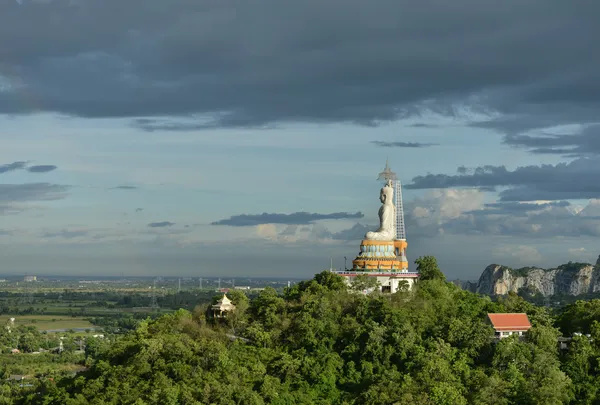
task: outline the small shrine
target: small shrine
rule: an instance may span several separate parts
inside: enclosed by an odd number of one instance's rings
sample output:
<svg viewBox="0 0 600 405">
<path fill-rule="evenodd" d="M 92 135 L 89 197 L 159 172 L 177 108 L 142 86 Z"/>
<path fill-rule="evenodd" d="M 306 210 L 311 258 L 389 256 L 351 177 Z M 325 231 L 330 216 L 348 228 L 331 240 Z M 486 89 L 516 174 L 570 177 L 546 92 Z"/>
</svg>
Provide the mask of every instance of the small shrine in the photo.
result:
<svg viewBox="0 0 600 405">
<path fill-rule="evenodd" d="M 218 300 L 217 304 L 216 304 L 211 307 L 214 317 L 218 318 L 225 317 L 227 313 L 235 310 L 235 306 L 228 297 L 224 294 L 222 298 Z"/>
<path fill-rule="evenodd" d="M 360 245 L 360 252 L 352 262 L 352 269 L 343 271 L 336 271 L 336 273 L 344 277 L 349 285 L 358 275 L 376 277 L 381 292 L 394 293 L 400 289 L 410 289 L 419 276 L 417 271 L 409 271 L 406 253 L 407 245 L 404 221 L 401 184 L 386 160 L 386 167 L 379 175 L 378 180 L 386 180 L 380 191 L 380 200 L 382 204 L 378 213 L 380 224 L 379 228 L 374 231 L 367 232 Z"/>
</svg>

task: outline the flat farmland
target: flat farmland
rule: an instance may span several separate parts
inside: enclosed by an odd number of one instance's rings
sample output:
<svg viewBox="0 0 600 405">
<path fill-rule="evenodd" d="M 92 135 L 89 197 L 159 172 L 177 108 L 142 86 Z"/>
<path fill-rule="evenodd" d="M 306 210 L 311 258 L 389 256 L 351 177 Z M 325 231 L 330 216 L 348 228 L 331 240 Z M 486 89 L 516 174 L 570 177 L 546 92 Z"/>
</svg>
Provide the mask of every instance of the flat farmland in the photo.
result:
<svg viewBox="0 0 600 405">
<path fill-rule="evenodd" d="M 0 324 L 3 325 L 7 322 L 9 318 L 14 317 L 16 326 L 17 325 L 35 326 L 39 331 L 61 329 L 77 329 L 92 328 L 95 326 L 86 319 L 82 317 L 77 317 L 54 315 L 0 315 Z"/>
</svg>

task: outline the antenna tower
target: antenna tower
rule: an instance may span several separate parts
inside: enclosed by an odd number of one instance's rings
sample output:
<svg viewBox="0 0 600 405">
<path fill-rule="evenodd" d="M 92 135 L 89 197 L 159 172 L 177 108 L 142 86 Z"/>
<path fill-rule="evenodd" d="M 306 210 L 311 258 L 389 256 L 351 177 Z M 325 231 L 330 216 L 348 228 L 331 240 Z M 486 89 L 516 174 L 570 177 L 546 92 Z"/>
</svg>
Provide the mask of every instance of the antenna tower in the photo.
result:
<svg viewBox="0 0 600 405">
<path fill-rule="evenodd" d="M 156 294 L 156 278 L 153 283 L 153 285 L 151 297 L 151 308 L 156 310 L 159 308 L 158 306 Z"/>
<path fill-rule="evenodd" d="M 33 295 L 31 287 L 27 284 L 29 283 L 25 283 L 25 302 L 29 304 L 31 304 L 33 301 Z"/>
</svg>

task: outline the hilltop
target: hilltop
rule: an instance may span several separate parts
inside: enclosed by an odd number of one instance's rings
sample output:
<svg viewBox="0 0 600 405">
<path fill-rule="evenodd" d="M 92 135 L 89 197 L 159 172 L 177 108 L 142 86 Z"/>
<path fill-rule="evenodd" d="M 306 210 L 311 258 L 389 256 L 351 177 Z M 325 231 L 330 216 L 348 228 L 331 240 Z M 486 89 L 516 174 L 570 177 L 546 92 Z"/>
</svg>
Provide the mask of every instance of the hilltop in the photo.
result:
<svg viewBox="0 0 600 405">
<path fill-rule="evenodd" d="M 526 267 L 515 269 L 498 264 L 491 264 L 483 271 L 477 283 L 466 283 L 462 286 L 468 290 L 482 294 L 491 295 L 503 295 L 513 292 L 526 291 L 532 294 L 540 294 L 544 296 L 563 295 L 580 295 L 596 293 L 600 293 L 600 256 L 595 265 L 589 263 L 569 262 L 555 268 L 547 269 L 535 267 Z"/>
</svg>

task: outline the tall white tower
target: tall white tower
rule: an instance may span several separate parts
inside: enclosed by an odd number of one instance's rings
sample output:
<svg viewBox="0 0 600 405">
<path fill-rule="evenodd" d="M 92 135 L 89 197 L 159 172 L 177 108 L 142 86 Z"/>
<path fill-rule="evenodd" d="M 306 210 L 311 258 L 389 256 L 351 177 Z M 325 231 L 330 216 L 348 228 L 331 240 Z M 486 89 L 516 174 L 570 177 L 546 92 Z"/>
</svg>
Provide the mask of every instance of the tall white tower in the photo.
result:
<svg viewBox="0 0 600 405">
<path fill-rule="evenodd" d="M 400 180 L 395 180 L 395 196 L 396 218 L 396 240 L 406 240 L 406 232 L 405 228 L 403 207 L 402 188 Z"/>
</svg>

